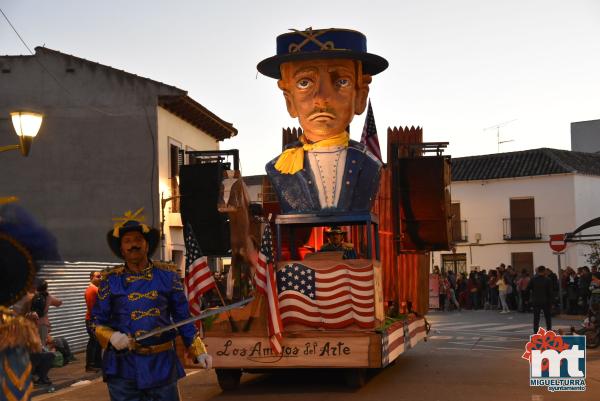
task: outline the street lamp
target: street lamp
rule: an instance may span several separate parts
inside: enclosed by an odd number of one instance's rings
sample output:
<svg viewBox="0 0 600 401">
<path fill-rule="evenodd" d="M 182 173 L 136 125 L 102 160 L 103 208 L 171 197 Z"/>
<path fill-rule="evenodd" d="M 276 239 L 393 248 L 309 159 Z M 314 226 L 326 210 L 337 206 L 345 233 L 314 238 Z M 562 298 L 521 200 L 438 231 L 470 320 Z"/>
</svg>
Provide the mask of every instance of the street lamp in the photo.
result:
<svg viewBox="0 0 600 401">
<path fill-rule="evenodd" d="M 10 113 L 14 129 L 19 139 L 19 144 L 16 145 L 0 146 L 0 152 L 19 149 L 23 156 L 28 156 L 33 139 L 38 133 L 42 123 L 43 118 L 43 114 L 27 111 L 19 111 Z"/>
</svg>

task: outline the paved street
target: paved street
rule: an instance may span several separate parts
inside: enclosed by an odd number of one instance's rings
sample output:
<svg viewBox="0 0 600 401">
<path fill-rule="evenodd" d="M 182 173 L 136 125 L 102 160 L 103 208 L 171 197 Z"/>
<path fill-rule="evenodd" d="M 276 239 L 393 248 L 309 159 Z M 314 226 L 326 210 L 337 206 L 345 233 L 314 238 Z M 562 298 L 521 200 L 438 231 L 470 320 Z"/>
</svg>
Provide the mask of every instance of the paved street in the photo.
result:
<svg viewBox="0 0 600 401">
<path fill-rule="evenodd" d="M 196 401 L 289 400 L 395 400 L 427 401 L 442 400 L 522 400 L 535 401 L 558 400 L 600 400 L 600 350 L 587 350 L 587 391 L 583 393 L 550 393 L 545 388 L 529 388 L 529 365 L 521 356 L 531 330 L 532 315 L 515 313 L 505 314 L 488 311 L 466 311 L 445 313 L 433 312 L 427 316 L 432 325 L 430 340 L 403 354 L 394 365 L 374 374 L 363 388 L 356 390 L 347 389 L 339 371 L 292 371 L 278 374 L 244 375 L 241 390 L 229 393 L 222 393 L 217 384 L 214 372 L 194 372 L 179 383 L 183 399 Z M 106 387 L 100 380 L 88 384 L 61 390 L 56 393 L 39 396 L 35 400 L 65 401 L 87 399 L 98 401 L 108 400 Z M 554 328 L 566 328 L 578 321 L 556 320 Z"/>
</svg>

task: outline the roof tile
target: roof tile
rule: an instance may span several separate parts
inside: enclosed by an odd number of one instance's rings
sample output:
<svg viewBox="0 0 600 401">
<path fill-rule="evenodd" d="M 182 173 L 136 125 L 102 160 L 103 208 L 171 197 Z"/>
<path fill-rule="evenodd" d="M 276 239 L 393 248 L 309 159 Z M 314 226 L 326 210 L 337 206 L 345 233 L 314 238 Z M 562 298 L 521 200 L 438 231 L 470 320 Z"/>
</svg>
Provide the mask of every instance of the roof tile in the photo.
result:
<svg viewBox="0 0 600 401">
<path fill-rule="evenodd" d="M 522 151 L 464 157 L 452 159 L 452 181 L 485 180 L 507 178 L 556 174 L 575 173 L 600 176 L 600 154 L 579 152 L 547 148 L 541 148 Z"/>
</svg>

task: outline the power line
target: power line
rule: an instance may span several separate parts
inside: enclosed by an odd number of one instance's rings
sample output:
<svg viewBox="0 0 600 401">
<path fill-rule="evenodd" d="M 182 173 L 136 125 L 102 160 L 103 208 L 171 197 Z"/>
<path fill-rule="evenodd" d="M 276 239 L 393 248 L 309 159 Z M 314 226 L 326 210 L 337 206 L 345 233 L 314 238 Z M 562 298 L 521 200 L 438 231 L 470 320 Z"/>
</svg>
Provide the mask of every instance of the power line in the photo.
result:
<svg viewBox="0 0 600 401">
<path fill-rule="evenodd" d="M 66 94 L 78 103 L 82 105 L 83 107 L 95 112 L 109 116 L 118 117 L 130 115 L 130 113 L 114 113 L 100 109 L 90 105 L 87 105 L 80 101 L 69 89 L 65 87 L 59 79 L 46 67 L 31 49 L 23 39 L 1 8 L 0 11 L 8 23 L 35 60 L 40 66 L 55 82 Z"/>
<path fill-rule="evenodd" d="M 151 125 L 149 116 L 145 106 L 142 105 L 145 115 L 148 128 L 152 142 L 152 167 L 150 187 L 150 196 L 152 208 L 152 220 L 154 224 L 155 209 L 153 193 L 154 187 L 154 176 L 156 168 L 156 146 L 154 134 Z M 72 98 L 77 101 L 79 100 L 64 86 L 62 84 L 55 75 L 51 73 L 30 48 L 13 25 L 2 9 L 0 7 L 0 11 L 8 23 L 20 40 L 44 71 L 49 74 L 60 88 Z M 89 105 L 83 105 L 87 108 L 96 112 L 110 116 L 124 116 L 130 113 L 123 113 L 119 114 L 107 112 Z"/>
<path fill-rule="evenodd" d="M 10 26 L 18 37 L 22 43 L 32 55 L 34 54 L 31 50 L 27 44 L 13 25 L 7 16 L 1 8 L 0 7 L 0 11 Z"/>
</svg>

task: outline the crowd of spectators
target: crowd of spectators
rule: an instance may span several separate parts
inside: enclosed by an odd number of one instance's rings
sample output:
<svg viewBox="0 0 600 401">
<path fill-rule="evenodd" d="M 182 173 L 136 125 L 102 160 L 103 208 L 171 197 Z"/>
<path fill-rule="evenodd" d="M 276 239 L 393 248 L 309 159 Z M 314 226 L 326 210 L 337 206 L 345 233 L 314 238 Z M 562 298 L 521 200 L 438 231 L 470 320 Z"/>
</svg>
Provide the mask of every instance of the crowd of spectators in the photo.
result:
<svg viewBox="0 0 600 401">
<path fill-rule="evenodd" d="M 476 310 L 481 309 L 498 310 L 502 313 L 509 313 L 510 311 L 527 312 L 531 311 L 529 282 L 532 278 L 530 273 L 526 268 L 518 271 L 511 266 L 502 263 L 496 269 L 477 269 L 468 273 L 462 272 L 457 274 L 451 270 L 442 272 L 436 265 L 432 274 L 438 276 L 439 290 L 439 310 L 462 309 L 469 309 Z M 595 286 L 600 288 L 600 273 L 596 266 L 590 270 L 586 265 L 575 270 L 569 267 L 561 271 L 561 279 L 550 269 L 545 269 L 545 274 L 552 282 L 554 298 L 552 309 L 558 312 L 561 301 L 564 313 L 573 314 L 585 314 L 588 309 L 588 303 L 591 291 Z M 558 291 L 560 283 L 562 292 Z M 562 293 L 562 299 L 558 296 Z"/>
<path fill-rule="evenodd" d="M 61 364 L 65 364 L 74 359 L 67 343 L 63 338 L 54 338 L 50 335 L 51 327 L 48 317 L 48 312 L 50 307 L 61 307 L 62 301 L 48 292 L 48 285 L 46 281 L 38 279 L 34 283 L 29 289 L 26 295 L 11 307 L 18 314 L 24 316 L 36 324 L 42 346 L 41 352 L 30 354 L 32 368 L 33 380 L 36 385 L 46 386 L 52 390 L 52 384 L 48 376 L 48 373 L 52 367 L 57 366 L 59 359 Z"/>
</svg>

